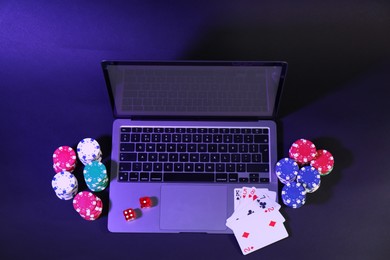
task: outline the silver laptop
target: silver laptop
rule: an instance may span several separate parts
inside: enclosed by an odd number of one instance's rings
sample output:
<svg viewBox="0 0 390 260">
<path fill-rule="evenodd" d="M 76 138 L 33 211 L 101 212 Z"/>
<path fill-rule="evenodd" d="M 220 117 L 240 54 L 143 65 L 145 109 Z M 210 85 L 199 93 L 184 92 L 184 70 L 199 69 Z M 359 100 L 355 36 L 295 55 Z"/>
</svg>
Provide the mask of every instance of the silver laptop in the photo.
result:
<svg viewBox="0 0 390 260">
<path fill-rule="evenodd" d="M 154 232 L 177 233 L 182 232 L 233 233 L 225 224 L 227 218 L 234 212 L 234 189 L 246 186 L 269 189 L 277 192 L 277 178 L 273 170 L 277 157 L 276 127 L 274 120 L 288 64 L 284 62 L 167 61 L 103 61 L 102 66 L 115 119 L 113 124 L 111 164 L 109 195 L 108 229 L 112 232 Z M 149 197 L 151 204 L 147 207 L 141 207 L 139 199 L 144 197 Z M 124 210 L 132 209 L 135 214 L 135 219 L 125 218 Z"/>
</svg>

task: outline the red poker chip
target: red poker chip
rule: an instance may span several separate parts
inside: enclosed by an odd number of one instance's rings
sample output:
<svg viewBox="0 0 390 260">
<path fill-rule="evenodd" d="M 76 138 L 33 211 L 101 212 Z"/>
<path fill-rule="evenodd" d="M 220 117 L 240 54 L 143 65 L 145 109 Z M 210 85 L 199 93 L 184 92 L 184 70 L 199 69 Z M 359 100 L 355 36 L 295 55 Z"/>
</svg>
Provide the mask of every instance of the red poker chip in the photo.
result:
<svg viewBox="0 0 390 260">
<path fill-rule="evenodd" d="M 76 163 L 77 157 L 75 152 L 71 147 L 67 146 L 61 146 L 57 148 L 53 154 L 53 162 L 58 168 L 65 169 L 72 168 Z"/>
<path fill-rule="evenodd" d="M 89 212 L 94 212 L 92 211 L 96 210 L 96 206 L 98 203 L 97 197 L 93 193 L 85 191 L 82 192 L 80 192 L 74 197 L 73 202 L 73 206 L 76 211 L 81 215 L 86 215 L 88 211 Z"/>
<path fill-rule="evenodd" d="M 312 160 L 314 159 L 317 154 L 316 148 L 314 144 L 310 141 L 305 139 L 299 139 L 292 144 L 289 150 L 289 157 L 294 160 L 298 163 L 302 165 L 307 164 Z"/>
<path fill-rule="evenodd" d="M 329 151 L 325 150 L 318 150 L 317 153 L 316 157 L 312 160 L 311 159 L 310 165 L 317 169 L 321 176 L 329 174 L 332 170 L 334 166 L 334 160 L 333 156 Z"/>
</svg>

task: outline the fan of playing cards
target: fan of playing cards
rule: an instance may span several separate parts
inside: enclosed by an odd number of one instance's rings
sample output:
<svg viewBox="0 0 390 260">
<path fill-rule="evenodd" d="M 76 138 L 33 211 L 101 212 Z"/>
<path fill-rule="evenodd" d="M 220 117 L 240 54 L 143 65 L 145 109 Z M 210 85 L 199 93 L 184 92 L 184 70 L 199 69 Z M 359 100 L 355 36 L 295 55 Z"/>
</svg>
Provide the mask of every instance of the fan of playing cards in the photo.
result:
<svg viewBox="0 0 390 260">
<path fill-rule="evenodd" d="M 234 213 L 227 219 L 226 224 L 234 233 L 243 254 L 245 255 L 285 238 L 289 236 L 284 226 L 284 222 L 285 220 L 279 211 L 281 206 L 276 202 L 276 192 L 270 191 L 267 189 L 257 189 L 254 187 L 242 187 L 234 190 Z"/>
</svg>

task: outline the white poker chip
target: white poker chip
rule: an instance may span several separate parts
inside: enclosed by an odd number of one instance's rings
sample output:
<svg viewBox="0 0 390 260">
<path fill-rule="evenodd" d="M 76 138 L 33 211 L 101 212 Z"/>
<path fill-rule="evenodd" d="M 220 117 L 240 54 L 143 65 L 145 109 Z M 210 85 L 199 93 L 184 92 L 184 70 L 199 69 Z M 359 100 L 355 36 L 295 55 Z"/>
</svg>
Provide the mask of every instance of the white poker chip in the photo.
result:
<svg viewBox="0 0 390 260">
<path fill-rule="evenodd" d="M 102 155 L 102 154 L 99 143 L 94 139 L 92 138 L 85 138 L 79 142 L 77 146 L 77 154 L 78 156 L 80 161 L 85 165 L 92 161 L 96 160 L 101 161 Z"/>
</svg>

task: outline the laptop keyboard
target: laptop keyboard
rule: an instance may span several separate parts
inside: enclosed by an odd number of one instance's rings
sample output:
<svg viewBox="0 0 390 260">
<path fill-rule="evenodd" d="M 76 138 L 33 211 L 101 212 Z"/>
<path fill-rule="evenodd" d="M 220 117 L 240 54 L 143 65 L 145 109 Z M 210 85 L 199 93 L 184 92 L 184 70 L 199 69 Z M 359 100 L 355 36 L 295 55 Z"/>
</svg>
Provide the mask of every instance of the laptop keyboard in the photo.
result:
<svg viewBox="0 0 390 260">
<path fill-rule="evenodd" d="M 119 170 L 118 182 L 209 182 L 224 183 L 228 182 L 259 183 L 269 183 L 269 128 L 224 128 L 164 127 L 122 127 L 120 135 Z"/>
</svg>

